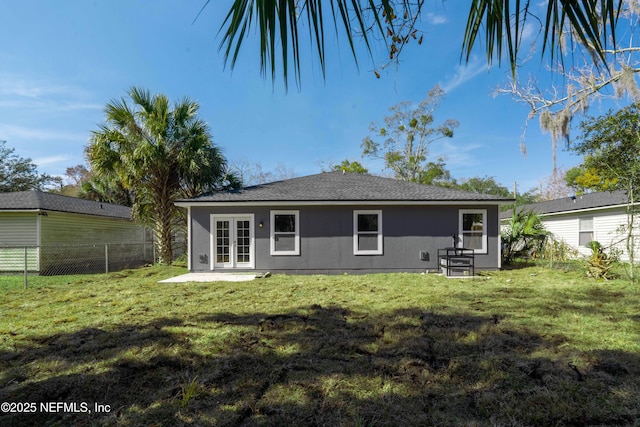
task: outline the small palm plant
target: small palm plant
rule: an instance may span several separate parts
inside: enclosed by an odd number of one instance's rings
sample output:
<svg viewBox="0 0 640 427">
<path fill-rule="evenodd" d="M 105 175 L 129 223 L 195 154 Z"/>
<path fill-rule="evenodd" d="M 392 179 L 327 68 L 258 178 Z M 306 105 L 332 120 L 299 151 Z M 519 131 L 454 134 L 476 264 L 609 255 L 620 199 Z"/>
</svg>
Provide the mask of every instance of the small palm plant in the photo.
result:
<svg viewBox="0 0 640 427">
<path fill-rule="evenodd" d="M 613 265 L 615 261 L 615 258 L 608 256 L 603 250 L 602 245 L 596 240 L 588 242 L 587 247 L 591 248 L 592 254 L 586 261 L 586 273 L 588 277 L 590 277 L 601 280 L 609 280 L 617 277 L 617 275 L 612 272 Z"/>
<path fill-rule="evenodd" d="M 502 230 L 501 234 L 503 249 L 502 254 L 505 263 L 511 263 L 515 258 L 522 257 L 528 257 L 541 250 L 550 234 L 544 227 L 540 216 L 532 211 L 519 210 L 514 209 L 509 224 Z"/>
</svg>

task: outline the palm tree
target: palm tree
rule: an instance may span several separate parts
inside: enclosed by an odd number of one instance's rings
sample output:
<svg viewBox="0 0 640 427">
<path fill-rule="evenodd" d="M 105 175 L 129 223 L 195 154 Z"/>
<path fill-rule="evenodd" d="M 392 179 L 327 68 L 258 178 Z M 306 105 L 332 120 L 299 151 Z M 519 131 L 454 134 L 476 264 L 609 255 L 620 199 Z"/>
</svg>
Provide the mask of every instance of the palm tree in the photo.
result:
<svg viewBox="0 0 640 427">
<path fill-rule="evenodd" d="M 406 44 L 413 41 L 420 43 L 422 39 L 416 27 L 426 0 L 281 0 L 234 0 L 220 30 L 223 36 L 220 48 L 233 68 L 244 40 L 255 32 L 250 30 L 255 25 L 260 38 L 260 55 L 262 74 L 270 73 L 274 80 L 276 76 L 276 61 L 282 61 L 282 72 L 286 86 L 291 65 L 298 84 L 300 77 L 300 39 L 308 35 L 317 54 L 323 75 L 325 71 L 325 22 L 333 22 L 329 31 L 347 39 L 353 56 L 357 63 L 355 44 L 357 37 L 363 41 L 368 53 L 372 54 L 371 40 L 384 39 L 391 61 L 397 58 Z M 609 38 L 615 47 L 615 27 L 624 0 L 595 0 L 586 1 L 564 0 L 548 0 L 544 17 L 533 16 L 532 0 L 472 0 L 463 40 L 461 57 L 467 61 L 479 39 L 484 41 L 488 64 L 507 55 L 512 72 L 515 73 L 516 63 L 523 36 L 524 26 L 528 18 L 540 21 L 543 39 L 542 53 L 549 49 L 552 56 L 561 49 L 565 32 L 590 49 L 595 62 L 605 62 L 605 52 Z"/>
<path fill-rule="evenodd" d="M 98 178 L 94 173 L 90 173 L 89 178 L 81 182 L 77 192 L 77 196 L 84 199 L 109 203 L 122 205 L 131 207 L 133 203 L 131 192 L 124 188 L 123 184 L 119 180 L 109 179 L 106 177 Z"/>
<path fill-rule="evenodd" d="M 196 116 L 199 104 L 185 97 L 171 107 L 165 94 L 152 95 L 149 91 L 133 87 L 128 92 L 132 106 L 124 98 L 110 101 L 105 107 L 106 121 L 92 136 L 86 151 L 87 159 L 98 178 L 118 180 L 133 196 L 133 210 L 135 219 L 152 227 L 159 247 L 159 260 L 168 264 L 172 261 L 172 236 L 185 220 L 173 202 L 179 198 L 190 197 L 200 193 L 213 191 L 237 183 L 227 172 L 226 162 L 220 151 L 213 143 L 207 124 Z"/>
<path fill-rule="evenodd" d="M 532 211 L 518 210 L 515 206 L 508 225 L 501 231 L 501 238 L 503 246 L 502 255 L 506 264 L 513 262 L 514 258 L 521 256 L 529 256 L 534 252 L 540 250 L 550 235 L 550 233 L 546 230 L 539 214 Z"/>
</svg>

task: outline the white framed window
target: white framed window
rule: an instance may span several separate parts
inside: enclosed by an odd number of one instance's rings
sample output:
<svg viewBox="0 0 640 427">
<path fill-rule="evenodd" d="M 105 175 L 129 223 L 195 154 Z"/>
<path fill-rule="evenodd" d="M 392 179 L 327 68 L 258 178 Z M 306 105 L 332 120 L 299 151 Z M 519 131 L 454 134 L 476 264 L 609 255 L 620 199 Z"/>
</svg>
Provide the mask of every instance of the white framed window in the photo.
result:
<svg viewBox="0 0 640 427">
<path fill-rule="evenodd" d="M 353 213 L 353 233 L 354 255 L 379 255 L 383 254 L 382 214 L 382 210 L 355 210 Z"/>
<path fill-rule="evenodd" d="M 579 220 L 579 246 L 583 247 L 587 247 L 588 243 L 594 239 L 594 217 L 580 217 Z"/>
<path fill-rule="evenodd" d="M 295 210 L 276 210 L 270 212 L 270 251 L 271 255 L 300 255 L 299 217 L 299 211 Z"/>
<path fill-rule="evenodd" d="M 475 253 L 487 253 L 487 209 L 461 209 L 459 212 L 459 244 L 464 248 L 473 249 Z"/>
</svg>

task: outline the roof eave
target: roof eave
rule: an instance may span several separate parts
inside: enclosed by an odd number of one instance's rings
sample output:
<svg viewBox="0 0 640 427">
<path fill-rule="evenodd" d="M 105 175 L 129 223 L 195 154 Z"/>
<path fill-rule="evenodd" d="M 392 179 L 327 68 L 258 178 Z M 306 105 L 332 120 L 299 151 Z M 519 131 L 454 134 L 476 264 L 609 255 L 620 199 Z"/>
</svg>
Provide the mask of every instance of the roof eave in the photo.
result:
<svg viewBox="0 0 640 427">
<path fill-rule="evenodd" d="M 458 205 L 462 204 L 469 205 L 503 205 L 513 203 L 513 200 L 496 199 L 478 200 L 463 200 L 458 200 L 318 200 L 266 201 L 262 200 L 258 201 L 208 201 L 186 200 L 179 200 L 175 202 L 175 206 L 187 208 L 196 206 L 203 207 L 242 206 L 309 206 L 332 205 L 336 206 L 355 205 L 383 205 L 387 206 L 398 205 L 404 206 L 415 205 Z"/>
<path fill-rule="evenodd" d="M 580 213 L 589 212 L 609 210 L 618 209 L 627 207 L 627 204 L 618 204 L 614 205 L 601 206 L 588 208 L 580 208 L 576 209 L 559 211 L 547 212 L 534 212 L 538 215 L 542 217 L 556 216 L 561 215 L 568 215 Z M 501 221 L 511 218 L 511 215 L 501 218 Z M 637 202 L 632 205 L 640 205 L 640 202 Z"/>
<path fill-rule="evenodd" d="M 0 209 L 0 212 L 13 213 L 36 213 L 44 211 L 43 209 L 39 208 L 14 208 L 10 209 Z"/>
<path fill-rule="evenodd" d="M 55 213 L 64 214 L 83 215 L 102 218 L 119 219 L 130 221 L 132 221 L 131 215 L 127 216 L 120 215 L 114 214 L 103 214 L 83 212 L 78 212 L 61 210 L 41 208 L 16 208 L 12 209 L 0 209 L 0 213 L 34 213 L 38 214 L 43 213 Z"/>
<path fill-rule="evenodd" d="M 551 216 L 558 215 L 571 214 L 585 212 L 589 212 L 601 210 L 618 209 L 625 208 L 629 205 L 625 204 L 610 205 L 604 206 L 594 207 L 588 208 L 576 209 L 561 211 L 539 213 L 540 216 Z M 638 205 L 638 203 L 634 203 L 633 205 Z"/>
</svg>

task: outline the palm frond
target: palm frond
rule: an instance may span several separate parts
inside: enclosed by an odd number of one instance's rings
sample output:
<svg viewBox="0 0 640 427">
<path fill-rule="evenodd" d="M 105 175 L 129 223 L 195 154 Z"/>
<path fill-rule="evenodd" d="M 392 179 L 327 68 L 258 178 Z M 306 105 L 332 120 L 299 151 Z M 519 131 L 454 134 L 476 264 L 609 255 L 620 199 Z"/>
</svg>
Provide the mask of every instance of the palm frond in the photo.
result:
<svg viewBox="0 0 640 427">
<path fill-rule="evenodd" d="M 574 0 L 548 0 L 543 29 L 542 57 L 548 50 L 552 61 L 559 55 L 562 61 L 562 46 L 561 39 L 564 33 L 568 32 L 570 38 L 575 37 L 580 44 L 588 48 L 596 63 L 606 64 L 605 51 L 610 38 L 614 48 L 616 43 L 615 30 L 622 6 L 622 0 L 591 0 L 578 2 Z M 482 31 L 484 25 L 487 63 L 491 65 L 495 58 L 500 63 L 503 57 L 503 48 L 506 48 L 512 72 L 515 76 L 518 55 L 522 44 L 523 30 L 528 18 L 533 16 L 530 10 L 531 0 L 524 1 L 516 0 L 514 9 L 511 8 L 512 0 L 472 0 L 463 40 L 462 57 L 468 62 L 479 35 Z"/>
<path fill-rule="evenodd" d="M 302 31 L 308 31 L 311 45 L 318 58 L 323 77 L 326 71 L 325 21 L 332 21 L 337 38 L 347 41 L 354 60 L 358 66 L 356 41 L 363 43 L 368 54 L 373 59 L 372 40 L 379 40 L 386 44 L 393 59 L 405 42 L 402 36 L 416 35 L 413 26 L 421 14 L 425 0 L 325 0 L 329 7 L 323 7 L 323 0 L 234 0 L 219 30 L 223 34 L 219 49 L 224 52 L 225 65 L 235 66 L 244 41 L 251 36 L 253 27 L 259 35 L 259 56 L 263 76 L 270 74 L 273 82 L 279 70 L 278 61 L 282 63 L 282 75 L 286 88 L 292 69 L 296 83 L 300 85 L 301 63 L 300 51 Z M 552 61 L 559 55 L 562 61 L 563 34 L 567 34 L 592 51 L 595 63 L 606 63 L 605 52 L 608 43 L 616 44 L 615 30 L 624 0 L 548 0 L 544 16 L 540 19 L 543 37 L 542 55 L 549 51 Z M 474 48 L 481 39 L 485 45 L 487 65 L 496 60 L 500 63 L 506 56 L 514 75 L 528 19 L 533 17 L 532 0 L 472 0 L 463 38 L 461 58 L 468 63 Z M 397 33 L 399 26 L 410 31 Z"/>
<path fill-rule="evenodd" d="M 336 33 L 347 40 L 353 57 L 357 65 L 357 53 L 355 41 L 357 37 L 361 38 L 369 54 L 372 53 L 371 40 L 372 34 L 378 35 L 381 39 L 385 39 L 386 27 L 394 29 L 394 20 L 384 18 L 394 16 L 394 9 L 411 10 L 416 2 L 409 0 L 369 0 L 365 2 L 358 0 L 329 0 L 329 12 L 322 7 L 322 0 L 234 0 L 221 26 L 222 39 L 219 48 L 224 54 L 225 63 L 233 68 L 237 61 L 243 42 L 249 37 L 251 28 L 255 26 L 259 35 L 259 51 L 261 71 L 264 76 L 269 72 L 274 82 L 278 71 L 277 62 L 279 58 L 282 62 L 282 71 L 285 87 L 288 87 L 289 74 L 292 69 L 295 81 L 299 86 L 301 75 L 301 61 L 300 50 L 302 33 L 305 27 L 309 33 L 312 48 L 316 51 L 323 77 L 326 70 L 325 19 L 332 19 Z M 425 0 L 418 0 L 418 11 Z M 278 49 L 280 57 L 275 53 Z"/>
</svg>

